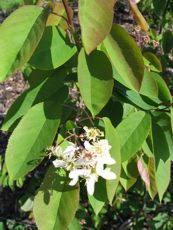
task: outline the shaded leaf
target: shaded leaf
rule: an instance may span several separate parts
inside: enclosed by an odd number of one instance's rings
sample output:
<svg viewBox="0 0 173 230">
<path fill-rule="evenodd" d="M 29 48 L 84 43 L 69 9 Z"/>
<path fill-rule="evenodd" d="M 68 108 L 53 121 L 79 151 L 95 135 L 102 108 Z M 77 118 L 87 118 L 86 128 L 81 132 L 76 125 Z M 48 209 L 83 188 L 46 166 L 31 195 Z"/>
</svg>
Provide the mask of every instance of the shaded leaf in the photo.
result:
<svg viewBox="0 0 173 230">
<path fill-rule="evenodd" d="M 25 91 L 22 95 L 17 98 L 8 111 L 2 126 L 1 129 L 5 131 L 13 131 L 13 130 L 22 116 L 30 109 L 32 105 L 39 103 L 44 101 L 51 97 L 52 95 L 59 91 L 59 94 L 63 93 L 64 90 L 63 85 L 63 81 L 66 75 L 66 71 L 64 70 L 59 70 L 55 72 L 57 73 L 37 71 L 36 69 L 31 75 L 29 80 L 31 85 L 29 89 Z"/>
<path fill-rule="evenodd" d="M 171 51 L 172 49 L 173 51 L 173 32 L 171 31 L 167 31 L 163 33 L 162 44 L 163 50 L 165 54 L 169 54 Z"/>
<path fill-rule="evenodd" d="M 39 69 L 46 70 L 54 69 L 57 68 L 62 65 L 70 59 L 77 51 L 76 46 L 73 45 L 75 44 L 70 43 L 70 41 L 68 37 L 65 32 L 61 29 L 55 26 L 50 26 L 45 29 L 45 30 L 41 40 L 38 46 L 30 60 L 30 64 Z"/>
<path fill-rule="evenodd" d="M 173 140 L 172 135 L 171 122 L 170 117 L 166 114 L 158 113 L 154 113 L 152 119 L 152 129 L 153 147 L 153 151 L 155 159 L 156 175 L 156 182 L 158 191 L 159 199 L 162 200 L 163 195 L 165 192 L 170 182 L 170 157 L 172 157 L 173 149 Z"/>
<path fill-rule="evenodd" d="M 141 109 L 144 110 L 152 110 L 157 108 L 159 103 L 162 101 L 158 100 L 158 98 L 150 97 L 140 94 L 139 93 L 132 90 L 130 90 L 124 87 L 118 83 L 115 86 L 116 91 L 115 92 L 120 100 L 126 103 L 129 103 L 136 107 Z"/>
<path fill-rule="evenodd" d="M 172 102 L 172 97 L 168 87 L 163 78 L 157 73 L 152 73 L 152 75 L 154 79 L 157 83 L 158 87 L 158 96 L 161 101 L 166 102 Z"/>
<path fill-rule="evenodd" d="M 131 158 L 131 159 L 122 163 L 122 169 L 121 174 L 120 181 L 123 187 L 126 191 L 130 188 L 136 183 L 137 179 L 137 178 L 139 174 L 137 169 L 136 158 Z"/>
<path fill-rule="evenodd" d="M 39 189 L 37 194 L 34 200 L 34 206 L 33 210 L 36 223 L 39 229 L 46 230 L 58 230 L 56 229 L 66 230 L 69 225 L 72 221 L 75 215 L 78 206 L 79 200 L 79 187 L 77 186 L 73 187 L 68 185 L 68 179 L 66 173 L 62 170 L 58 170 L 51 166 L 48 170 L 41 186 Z"/>
<path fill-rule="evenodd" d="M 107 200 L 107 196 L 106 185 L 105 180 L 104 180 L 101 178 L 98 179 L 100 180 L 96 183 L 95 188 L 94 195 L 92 196 L 88 195 L 89 201 L 93 209 L 95 214 L 98 215 Z"/>
<path fill-rule="evenodd" d="M 78 64 L 78 74 L 79 88 L 83 99 L 86 105 L 91 112 L 93 116 L 97 115 L 103 108 L 107 103 L 112 95 L 113 85 L 112 69 L 111 64 L 108 59 L 104 53 L 100 51 L 96 51 L 92 52 L 89 56 L 86 56 L 86 55 L 83 49 L 82 49 L 79 55 Z"/>
<path fill-rule="evenodd" d="M 154 71 L 159 72 L 157 71 L 162 72 L 162 66 L 160 61 L 157 56 L 152 53 L 152 52 L 147 51 L 143 53 L 144 58 L 144 62 L 148 69 Z"/>
</svg>

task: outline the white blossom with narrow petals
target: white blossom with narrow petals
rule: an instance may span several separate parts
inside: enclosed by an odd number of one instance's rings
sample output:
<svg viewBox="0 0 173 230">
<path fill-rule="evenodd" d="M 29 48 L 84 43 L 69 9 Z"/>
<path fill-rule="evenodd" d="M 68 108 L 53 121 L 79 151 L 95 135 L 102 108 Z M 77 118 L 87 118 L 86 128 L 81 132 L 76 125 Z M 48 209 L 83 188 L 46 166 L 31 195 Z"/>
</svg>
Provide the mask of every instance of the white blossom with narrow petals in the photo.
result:
<svg viewBox="0 0 173 230">
<path fill-rule="evenodd" d="M 112 165 L 116 163 L 114 159 L 111 157 L 110 152 L 111 147 L 106 139 L 99 139 L 104 135 L 99 129 L 93 128 L 89 128 L 85 126 L 83 129 L 85 130 L 85 133 L 80 137 L 84 145 L 75 146 L 77 145 L 70 142 L 63 152 L 62 148 L 60 146 L 54 147 L 52 150 L 53 155 L 57 157 L 57 159 L 53 161 L 54 166 L 64 168 L 69 172 L 70 183 L 68 184 L 73 187 L 82 177 L 86 182 L 87 191 L 89 195 L 93 195 L 95 188 L 95 184 L 98 180 L 99 176 L 107 180 L 112 180 L 116 179 L 116 174 L 106 165 Z"/>
</svg>

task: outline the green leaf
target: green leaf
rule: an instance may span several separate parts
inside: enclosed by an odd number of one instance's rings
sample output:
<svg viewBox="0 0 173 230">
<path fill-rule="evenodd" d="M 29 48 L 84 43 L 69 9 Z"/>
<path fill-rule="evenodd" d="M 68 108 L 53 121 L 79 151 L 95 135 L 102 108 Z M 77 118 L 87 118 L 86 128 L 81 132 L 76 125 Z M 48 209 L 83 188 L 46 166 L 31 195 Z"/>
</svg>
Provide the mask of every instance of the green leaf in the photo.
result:
<svg viewBox="0 0 173 230">
<path fill-rule="evenodd" d="M 103 119 L 105 126 L 105 136 L 109 143 L 112 147 L 110 151 L 111 156 L 116 162 L 117 163 L 110 166 L 109 166 L 114 173 L 116 174 L 117 178 L 114 180 L 107 180 L 106 183 L 107 194 L 109 202 L 111 205 L 115 194 L 117 187 L 119 183 L 121 171 L 121 158 L 120 147 L 120 143 L 118 133 L 114 127 L 112 125 L 109 119 L 105 117 Z"/>
<path fill-rule="evenodd" d="M 154 157 L 150 157 L 148 163 L 148 170 L 150 181 L 150 186 L 148 188 L 149 194 L 152 199 L 154 199 L 155 195 L 156 197 L 157 192 L 156 177 L 155 161 Z"/>
<path fill-rule="evenodd" d="M 157 83 L 158 87 L 158 96 L 161 101 L 166 102 L 172 102 L 172 97 L 168 87 L 163 78 L 157 73 L 152 73 L 152 75 L 154 79 Z"/>
<path fill-rule="evenodd" d="M 122 162 L 123 162 L 129 159 L 140 149 L 150 130 L 151 123 L 150 120 L 150 115 L 142 111 L 138 111 L 140 112 L 135 112 L 132 114 L 131 114 L 120 123 L 117 128 L 118 135 L 120 136 L 121 150 Z"/>
<path fill-rule="evenodd" d="M 44 103 L 40 103 L 31 108 L 27 113 L 22 119 L 16 128 L 11 136 L 7 147 L 6 156 L 6 161 L 7 167 L 9 174 L 12 179 L 17 179 L 24 176 L 38 165 L 45 156 L 44 152 L 45 148 L 51 145 L 56 134 L 58 127 L 60 123 L 62 109 L 60 104 L 65 100 L 61 98 L 61 101 L 57 102 L 58 101 L 48 101 Z"/>
<path fill-rule="evenodd" d="M 100 51 L 96 51 L 92 52 L 89 56 L 86 55 L 83 49 L 82 49 L 79 55 L 78 64 L 78 74 L 79 88 L 83 99 L 86 105 L 91 112 L 93 116 L 97 115 L 103 108 L 107 103 L 112 95 L 113 85 L 112 68 L 110 63 L 108 59 L 104 53 Z"/>
<path fill-rule="evenodd" d="M 77 186 L 73 187 L 68 185 L 68 180 L 67 175 L 64 170 L 58 170 L 51 166 L 48 170 L 41 186 L 39 189 L 34 201 L 34 207 L 33 209 L 34 215 L 38 229 L 45 230 L 66 230 L 69 225 L 72 221 L 75 215 L 78 206 L 79 200 L 79 187 Z"/>
<path fill-rule="evenodd" d="M 170 117 L 166 114 L 158 113 L 153 113 L 152 122 L 152 130 L 153 146 L 153 150 L 155 159 L 156 171 L 156 182 L 160 201 L 161 200 L 162 200 L 163 195 L 165 192 L 170 182 L 170 156 L 172 159 L 173 153 L 173 140 Z"/>
<path fill-rule="evenodd" d="M 139 48 L 135 42 L 125 30 L 117 24 L 114 24 L 112 28 L 111 32 L 106 38 L 103 43 L 105 47 L 107 53 L 112 63 L 117 71 L 129 88 L 139 91 L 143 77 L 144 73 L 144 67 L 143 58 Z"/>
<path fill-rule="evenodd" d="M 133 158 L 129 160 L 122 163 L 122 168 L 120 182 L 121 183 L 123 187 L 126 191 L 136 183 L 138 175 L 139 175 L 137 168 L 137 165 L 136 158 Z"/>
<path fill-rule="evenodd" d="M 162 40 L 162 44 L 163 50 L 165 54 L 169 54 L 171 51 L 172 49 L 173 51 L 173 32 L 171 31 L 168 31 L 164 32 Z"/>
<path fill-rule="evenodd" d="M 152 119 L 153 139 L 154 147 L 155 151 L 159 154 L 158 157 L 163 158 L 161 159 L 166 160 L 170 157 L 172 161 L 173 159 L 173 133 L 171 125 L 171 115 L 166 113 L 154 112 L 153 115 Z M 157 143 L 159 142 L 160 144 L 158 145 Z M 157 165 L 157 160 L 156 163 Z"/>
<path fill-rule="evenodd" d="M 18 9 L 11 14 L 3 23 L 0 27 L 0 61 L 1 65 L 0 70 L 0 81 L 4 80 L 10 74 L 16 70 L 19 69 L 29 60 L 38 44 L 42 36 L 45 27 L 45 23 L 47 18 L 47 11 L 42 8 L 35 6 L 25 6 Z"/>
<path fill-rule="evenodd" d="M 158 101 L 159 102 L 160 102 L 158 98 L 158 86 L 156 82 L 152 76 L 152 73 L 146 70 L 145 69 L 144 76 L 141 87 L 140 91 L 140 95 L 141 94 Z"/>
<path fill-rule="evenodd" d="M 83 44 L 87 54 L 90 54 L 104 39 L 110 31 L 111 29 L 113 18 L 114 12 L 114 8 L 115 0 L 108 0 L 110 1 L 104 0 L 96 0 L 92 1 L 84 0 L 79 0 L 79 22 L 80 22 L 82 38 Z"/>
<path fill-rule="evenodd" d="M 46 70 L 54 69 L 57 68 L 62 65 L 70 59 L 77 51 L 76 47 L 72 44 L 64 31 L 59 28 L 55 26 L 51 26 L 46 28 L 42 38 L 38 46 L 30 60 L 30 64 L 39 69 Z"/>
<path fill-rule="evenodd" d="M 112 97 L 103 109 L 99 114 L 98 116 L 101 117 L 108 117 L 111 121 L 112 125 L 115 127 L 121 122 L 123 114 L 123 106 L 121 102 Z M 116 113 L 116 117 L 115 115 Z"/>
<path fill-rule="evenodd" d="M 80 221 L 76 218 L 74 218 L 70 225 L 69 224 L 68 230 L 81 230 L 82 229 L 80 223 Z"/>
<path fill-rule="evenodd" d="M 159 0 L 153 0 L 153 4 L 155 12 L 155 13 L 159 15 L 160 14 L 162 14 L 166 6 L 167 2 L 168 1 L 162 0 L 157 1 Z"/>
<path fill-rule="evenodd" d="M 120 98 L 119 100 L 123 101 L 123 102 L 132 104 L 134 106 L 143 110 L 152 110 L 157 108 L 159 104 L 157 103 L 161 101 L 157 99 L 159 98 L 150 97 L 146 96 L 141 94 L 141 96 L 139 93 L 132 90 L 130 90 L 126 88 L 122 85 L 120 85 L 117 81 L 117 84 L 115 86 L 115 91 L 114 91 L 118 97 L 119 98 Z"/>
<path fill-rule="evenodd" d="M 5 230 L 5 226 L 3 222 L 0 222 L 0 230 Z"/>
<path fill-rule="evenodd" d="M 159 163 L 156 168 L 156 180 L 157 188 L 160 202 L 162 200 L 163 196 L 167 189 L 169 185 L 171 177 L 171 161 L 169 159 L 166 161 L 162 161 L 164 160 L 160 159 Z"/>
<path fill-rule="evenodd" d="M 147 51 L 143 53 L 145 66 L 147 66 L 147 68 L 153 71 L 158 72 L 162 72 L 162 66 L 160 61 L 157 56 L 152 53 L 152 52 Z"/>
<path fill-rule="evenodd" d="M 94 195 L 92 196 L 88 195 L 89 201 L 94 211 L 95 215 L 98 215 L 99 213 L 102 209 L 104 205 L 107 200 L 107 194 L 105 180 L 104 180 L 101 178 L 98 179 L 100 180 L 96 183 L 95 188 Z"/>
<path fill-rule="evenodd" d="M 59 92 L 60 96 L 65 89 L 61 87 L 63 87 L 63 81 L 66 75 L 66 71 L 64 70 L 59 70 L 54 73 L 38 71 L 38 70 L 32 73 L 29 80 L 31 85 L 30 88 L 17 98 L 8 111 L 8 112 L 3 123 L 3 125 L 1 129 L 5 131 L 11 131 L 15 128 L 16 124 L 20 119 L 31 107 L 33 105 L 46 100 L 51 97 L 54 93 Z"/>
</svg>

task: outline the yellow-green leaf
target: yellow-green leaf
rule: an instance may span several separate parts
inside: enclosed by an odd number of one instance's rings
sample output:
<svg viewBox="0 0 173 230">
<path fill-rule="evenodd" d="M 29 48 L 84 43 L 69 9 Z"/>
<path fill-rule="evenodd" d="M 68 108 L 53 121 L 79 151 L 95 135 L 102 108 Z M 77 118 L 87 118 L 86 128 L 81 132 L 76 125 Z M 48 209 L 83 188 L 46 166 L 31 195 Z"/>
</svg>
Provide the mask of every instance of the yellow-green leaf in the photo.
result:
<svg viewBox="0 0 173 230">
<path fill-rule="evenodd" d="M 82 38 L 83 44 L 87 54 L 91 53 L 104 39 L 110 31 L 111 29 L 113 19 L 114 11 L 113 6 L 114 8 L 115 0 L 79 0 L 79 19 L 81 28 Z"/>
<path fill-rule="evenodd" d="M 114 24 L 110 33 L 106 38 L 103 43 L 107 54 L 116 70 L 128 87 L 135 90 L 139 91 L 143 77 L 144 73 L 144 65 L 143 58 L 141 52 L 139 48 L 135 42 L 123 28 L 117 24 Z"/>
<path fill-rule="evenodd" d="M 44 30 L 47 17 L 47 10 L 42 10 L 44 9 L 37 6 L 25 6 L 18 9 L 11 14 L 3 23 L 0 27 L 0 64 L 1 62 L 0 69 L 0 81 L 5 80 L 8 75 L 15 71 L 19 69 L 29 60 L 38 44 L 42 36 Z"/>
</svg>

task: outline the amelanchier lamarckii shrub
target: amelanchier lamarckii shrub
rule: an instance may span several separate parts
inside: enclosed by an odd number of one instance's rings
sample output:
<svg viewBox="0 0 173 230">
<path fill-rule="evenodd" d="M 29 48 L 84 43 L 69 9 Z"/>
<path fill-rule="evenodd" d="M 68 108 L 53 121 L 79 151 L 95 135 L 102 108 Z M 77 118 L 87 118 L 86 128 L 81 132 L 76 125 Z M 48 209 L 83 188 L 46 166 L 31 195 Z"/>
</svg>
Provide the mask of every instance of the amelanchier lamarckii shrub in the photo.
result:
<svg viewBox="0 0 173 230">
<path fill-rule="evenodd" d="M 144 56 L 134 40 L 119 24 L 113 24 L 114 10 L 116 6 L 116 0 L 79 0 L 79 18 L 80 30 L 75 28 L 72 19 L 73 13 L 66 0 L 60 1 L 40 1 L 35 5 L 26 5 L 19 8 L 8 17 L 0 27 L 0 81 L 6 80 L 11 73 L 20 70 L 28 83 L 29 87 L 14 103 L 9 110 L 2 126 L 2 130 L 12 132 L 8 144 L 5 156 L 5 165 L 11 182 L 22 180 L 44 160 L 47 164 L 45 176 L 40 188 L 35 193 L 33 208 L 34 218 L 39 229 L 48 230 L 67 229 L 73 220 L 80 201 L 79 190 L 87 192 L 90 203 L 97 215 L 107 202 L 111 205 L 115 198 L 117 187 L 121 184 L 127 191 L 135 182 L 139 176 L 144 182 L 147 190 L 152 199 L 158 194 L 161 201 L 170 181 L 170 165 L 173 158 L 173 144 L 172 131 L 173 123 L 172 98 L 168 88 L 163 79 L 161 65 L 158 57 L 153 54 Z M 149 27 L 136 5 L 139 1 L 129 1 L 130 7 L 139 26 L 147 33 Z M 133 169 L 135 173 L 131 176 Z"/>
</svg>

